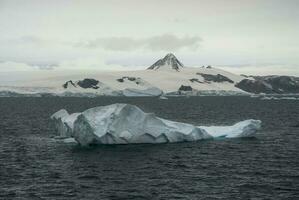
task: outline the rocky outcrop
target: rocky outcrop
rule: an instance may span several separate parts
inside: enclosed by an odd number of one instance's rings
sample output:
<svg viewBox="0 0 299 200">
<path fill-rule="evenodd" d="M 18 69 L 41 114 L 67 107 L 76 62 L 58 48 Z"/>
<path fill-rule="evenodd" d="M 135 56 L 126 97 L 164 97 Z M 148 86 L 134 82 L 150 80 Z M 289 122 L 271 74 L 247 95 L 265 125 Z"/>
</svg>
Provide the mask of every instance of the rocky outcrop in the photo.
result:
<svg viewBox="0 0 299 200">
<path fill-rule="evenodd" d="M 259 80 L 255 80 L 243 79 L 243 80 L 236 84 L 234 85 L 237 87 L 247 92 L 258 94 L 261 93 L 274 93 L 273 89 L 272 89 L 271 85 L 268 84 L 263 81 Z"/>
<path fill-rule="evenodd" d="M 131 81 L 136 83 L 137 85 L 141 83 L 143 81 L 139 78 L 133 77 L 124 76 L 124 77 L 117 79 L 117 81 L 122 83 L 126 80 Z"/>
<path fill-rule="evenodd" d="M 227 77 L 220 74 L 215 75 L 209 74 L 199 73 L 195 73 L 198 75 L 202 76 L 206 82 L 219 82 L 219 83 L 224 82 L 235 83 L 232 80 Z"/>
<path fill-rule="evenodd" d="M 99 82 L 98 80 L 92 79 L 86 79 L 78 81 L 77 85 L 78 85 L 83 88 L 87 89 L 88 88 L 98 89 L 99 87 L 97 86 Z"/>
<path fill-rule="evenodd" d="M 205 83 L 201 81 L 200 82 L 197 78 L 193 78 L 188 80 L 193 83 L 195 82 L 200 83 Z"/>
<path fill-rule="evenodd" d="M 68 85 L 73 85 L 71 86 L 76 87 L 76 84 L 71 80 L 67 81 L 64 85 L 63 83 L 63 88 L 66 89 L 70 86 Z"/>
<path fill-rule="evenodd" d="M 254 80 L 246 79 L 244 79 L 240 82 L 235 85 L 237 87 L 247 92 L 259 94 L 257 93 L 274 93 L 278 94 L 293 93 L 299 93 L 299 78 L 290 76 L 253 76 Z"/>
<path fill-rule="evenodd" d="M 299 93 L 299 79 L 298 77 L 286 76 L 266 76 L 262 77 L 253 77 L 257 80 L 261 80 L 272 86 L 273 91 L 274 91 L 277 93 Z"/>
<path fill-rule="evenodd" d="M 89 88 L 94 89 L 98 89 L 99 87 L 99 83 L 101 83 L 97 80 L 89 78 L 85 78 L 87 79 L 80 80 L 76 82 L 74 82 L 71 80 L 70 80 L 63 84 L 63 88 L 66 89 L 73 87 L 74 88 L 82 88 L 87 89 Z"/>
<path fill-rule="evenodd" d="M 179 89 L 179 91 L 192 91 L 192 87 L 191 86 L 187 86 L 181 85 Z"/>
</svg>

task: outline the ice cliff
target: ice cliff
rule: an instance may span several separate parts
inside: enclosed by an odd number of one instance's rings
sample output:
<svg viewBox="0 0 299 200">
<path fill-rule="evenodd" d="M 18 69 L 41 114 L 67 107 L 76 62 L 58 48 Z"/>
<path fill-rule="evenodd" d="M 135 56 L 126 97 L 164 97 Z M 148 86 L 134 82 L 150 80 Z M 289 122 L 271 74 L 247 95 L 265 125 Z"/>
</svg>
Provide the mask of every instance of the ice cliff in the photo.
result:
<svg viewBox="0 0 299 200">
<path fill-rule="evenodd" d="M 65 109 L 62 109 L 52 115 L 51 118 L 53 122 L 55 130 L 59 133 L 59 137 L 64 138 L 72 137 L 73 135 L 74 122 L 81 113 L 77 113 L 69 114 L 68 113 Z"/>
</svg>

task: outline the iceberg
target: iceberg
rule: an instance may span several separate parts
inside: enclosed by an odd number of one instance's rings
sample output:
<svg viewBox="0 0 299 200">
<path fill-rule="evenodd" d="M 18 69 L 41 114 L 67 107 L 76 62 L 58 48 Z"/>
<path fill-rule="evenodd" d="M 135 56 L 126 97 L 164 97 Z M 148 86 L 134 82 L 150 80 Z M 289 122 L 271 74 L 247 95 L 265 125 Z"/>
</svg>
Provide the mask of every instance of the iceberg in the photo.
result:
<svg viewBox="0 0 299 200">
<path fill-rule="evenodd" d="M 74 129 L 73 136 L 78 142 L 80 144 L 84 146 L 91 144 L 117 144 L 140 143 L 162 143 L 173 142 L 192 141 L 211 138 L 211 136 L 197 127 L 189 124 L 174 122 L 157 117 L 151 113 L 145 113 L 136 106 L 128 104 L 111 104 L 113 105 L 91 108 L 81 113 L 78 117 L 74 124 Z"/>
<path fill-rule="evenodd" d="M 167 100 L 168 98 L 165 96 L 159 96 L 159 99 L 163 100 Z"/>
<path fill-rule="evenodd" d="M 151 113 L 146 113 L 136 106 L 128 104 L 114 104 L 110 105 L 91 108 L 81 113 L 74 113 L 69 115 L 66 110 L 61 110 L 51 116 L 56 124 L 57 130 L 61 137 L 73 137 L 80 145 L 85 146 L 96 144 L 119 144 L 142 143 L 163 143 L 188 142 L 206 139 L 221 138 L 254 137 L 259 129 L 261 128 L 261 121 L 251 119 L 239 122 L 231 126 L 197 126 L 190 124 L 172 121 L 160 118 Z"/>
<path fill-rule="evenodd" d="M 54 114 L 52 118 L 54 119 L 58 118 L 59 120 L 55 120 L 57 129 L 61 137 L 73 137 L 80 145 L 85 146 L 92 144 L 118 144 L 141 143 L 160 143 L 194 141 L 205 139 L 220 138 L 250 137 L 254 136 L 261 126 L 261 120 L 252 120 L 252 119 L 243 121 L 231 126 L 196 126 L 185 123 L 176 122 L 160 118 L 151 113 L 145 113 L 136 106 L 128 104 L 114 104 L 106 106 L 102 106 L 89 109 L 81 113 L 76 113 L 68 115 L 66 111 L 61 110 Z"/>
<path fill-rule="evenodd" d="M 266 96 L 264 97 L 262 97 L 261 100 L 299 100 L 299 98 L 293 97 L 280 97 L 268 96 L 270 97 Z"/>
</svg>

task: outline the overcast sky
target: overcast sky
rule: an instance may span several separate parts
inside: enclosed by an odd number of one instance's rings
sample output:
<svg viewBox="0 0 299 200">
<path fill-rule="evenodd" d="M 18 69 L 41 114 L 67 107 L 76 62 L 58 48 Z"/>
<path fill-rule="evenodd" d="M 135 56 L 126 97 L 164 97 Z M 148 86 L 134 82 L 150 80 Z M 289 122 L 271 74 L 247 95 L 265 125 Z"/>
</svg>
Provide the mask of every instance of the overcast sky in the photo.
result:
<svg viewBox="0 0 299 200">
<path fill-rule="evenodd" d="M 118 70 L 129 69 L 144 69 L 168 52 L 172 52 L 187 66 L 217 65 L 237 73 L 258 74 L 280 74 L 299 75 L 299 1 L 295 0 L 110 0 L 100 1 L 84 0 L 80 1 L 62 0 L 0 0 L 0 73 L 4 71 L 80 69 Z"/>
</svg>

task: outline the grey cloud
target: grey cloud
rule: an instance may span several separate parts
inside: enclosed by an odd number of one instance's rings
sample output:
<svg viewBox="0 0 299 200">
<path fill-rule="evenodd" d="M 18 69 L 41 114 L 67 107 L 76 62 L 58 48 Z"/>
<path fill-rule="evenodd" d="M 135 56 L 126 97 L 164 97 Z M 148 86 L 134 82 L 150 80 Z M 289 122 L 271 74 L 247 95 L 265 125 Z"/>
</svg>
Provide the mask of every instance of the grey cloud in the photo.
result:
<svg viewBox="0 0 299 200">
<path fill-rule="evenodd" d="M 5 40 L 1 40 L 2 45 L 3 44 L 12 45 L 41 45 L 50 42 L 40 37 L 35 36 L 31 35 L 27 35 L 17 38 L 13 38 Z"/>
<path fill-rule="evenodd" d="M 163 34 L 165 35 L 156 36 L 140 39 L 136 39 L 128 37 L 116 37 L 98 38 L 96 39 L 78 43 L 74 46 L 79 47 L 83 47 L 92 49 L 93 48 L 102 48 L 106 50 L 117 51 L 130 51 L 134 50 L 143 49 L 155 51 L 174 51 L 180 50 L 184 48 L 191 50 L 197 49 L 200 45 L 202 41 L 201 37 L 195 36 L 191 37 L 187 36 L 183 37 L 178 37 L 172 34 Z"/>
<path fill-rule="evenodd" d="M 16 38 L 12 38 L 5 40 L 0 40 L 1 45 L 2 44 L 13 45 L 31 45 L 38 46 L 47 47 L 55 45 L 66 46 L 72 46 L 73 44 L 73 42 L 66 41 L 58 39 L 49 38 L 45 37 L 41 37 L 33 35 L 24 35 L 24 36 Z"/>
<path fill-rule="evenodd" d="M 183 48 L 194 49 L 198 48 L 202 40 L 201 38 L 196 36 L 194 37 L 188 37 L 188 36 L 181 38 L 176 37 L 175 35 L 167 34 L 165 35 L 158 36 L 152 37 L 147 39 L 146 46 L 148 49 L 155 50 L 178 50 Z"/>
<path fill-rule="evenodd" d="M 30 43 L 43 43 L 44 41 L 44 40 L 36 36 L 28 35 L 29 36 L 24 36 L 20 38 L 19 37 L 19 42 Z"/>
<path fill-rule="evenodd" d="M 93 40 L 88 40 L 80 42 L 74 43 L 63 41 L 58 41 L 48 40 L 44 38 L 39 37 L 30 35 L 21 37 L 16 39 L 9 40 L 8 44 L 21 44 L 19 45 L 29 44 L 41 46 L 58 45 L 72 46 L 75 47 L 91 49 L 101 48 L 105 50 L 114 51 L 132 51 L 141 49 L 155 51 L 177 51 L 182 49 L 195 50 L 201 45 L 202 39 L 197 36 L 189 36 L 179 37 L 173 34 L 165 34 L 161 35 L 155 36 L 150 37 L 137 39 L 130 37 L 109 37 L 97 38 Z"/>
<path fill-rule="evenodd" d="M 45 70 L 52 70 L 58 67 L 59 67 L 59 63 L 57 62 L 31 62 L 30 60 L 30 62 L 22 60 L 15 59 L 17 60 L 0 60 L 0 64 L 3 63 L 9 63 L 9 62 L 17 64 L 21 64 L 29 66 L 36 69 Z"/>
<path fill-rule="evenodd" d="M 84 42 L 83 42 L 76 44 L 76 47 L 96 48 L 102 47 L 103 49 L 115 51 L 120 51 L 135 50 L 133 49 L 138 48 L 142 45 L 140 41 L 127 37 L 111 37 L 107 38 L 97 38 L 97 39 Z"/>
<path fill-rule="evenodd" d="M 30 62 L 32 63 L 25 63 L 28 64 L 28 65 L 33 67 L 36 68 L 43 70 L 52 70 L 57 67 L 59 67 L 59 64 L 57 63 L 47 63 L 33 62 L 34 63 Z"/>
</svg>

